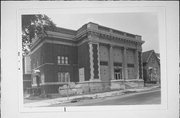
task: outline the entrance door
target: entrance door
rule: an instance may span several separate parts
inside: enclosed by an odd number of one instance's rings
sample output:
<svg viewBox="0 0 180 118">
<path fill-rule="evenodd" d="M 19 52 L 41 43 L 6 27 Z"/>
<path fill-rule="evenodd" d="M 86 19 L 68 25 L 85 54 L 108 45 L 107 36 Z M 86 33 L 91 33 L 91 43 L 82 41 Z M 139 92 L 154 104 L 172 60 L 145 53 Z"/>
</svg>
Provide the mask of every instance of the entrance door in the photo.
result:
<svg viewBox="0 0 180 118">
<path fill-rule="evenodd" d="M 122 78 L 122 68 L 114 68 L 114 76 L 115 80 L 121 80 Z"/>
</svg>

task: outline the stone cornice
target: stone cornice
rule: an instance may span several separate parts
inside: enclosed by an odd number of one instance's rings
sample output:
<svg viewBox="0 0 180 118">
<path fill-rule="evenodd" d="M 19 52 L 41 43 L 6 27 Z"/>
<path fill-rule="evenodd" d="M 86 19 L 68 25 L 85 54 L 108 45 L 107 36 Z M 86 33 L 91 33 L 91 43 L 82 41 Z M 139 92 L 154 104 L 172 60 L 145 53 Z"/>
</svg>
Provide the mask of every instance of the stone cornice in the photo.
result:
<svg viewBox="0 0 180 118">
<path fill-rule="evenodd" d="M 50 38 L 64 39 L 63 43 L 64 42 L 66 43 L 70 43 L 69 41 L 72 41 L 73 46 L 74 44 L 78 46 L 78 45 L 82 44 L 83 40 L 96 41 L 98 44 L 98 42 L 103 43 L 103 42 L 106 43 L 108 42 L 113 43 L 115 40 L 115 42 L 120 44 L 117 45 L 121 45 L 120 43 L 123 42 L 122 44 L 127 44 L 129 43 L 131 45 L 136 45 L 137 48 L 142 46 L 141 45 L 145 42 L 141 40 L 141 36 L 135 35 L 128 33 L 124 32 L 109 28 L 101 26 L 97 24 L 92 24 L 96 26 L 92 27 L 93 26 L 88 27 L 88 25 L 80 30 L 79 31 L 78 30 L 76 35 L 64 33 L 59 32 L 47 31 L 46 32 L 47 35 L 42 39 L 36 40 L 33 44 L 31 48 L 32 49 L 36 47 L 45 39 Z M 65 41 L 66 39 L 67 41 Z M 61 40 L 60 42 L 62 42 Z M 103 29 L 104 28 L 106 29 Z M 108 40 L 110 41 L 107 41 Z"/>
<path fill-rule="evenodd" d="M 74 41 L 74 39 L 75 35 L 65 34 L 57 32 L 47 31 L 46 32 L 48 37 L 61 38 Z"/>
<path fill-rule="evenodd" d="M 102 31 L 98 30 L 90 30 L 89 28 L 88 32 L 89 34 L 94 35 L 100 37 L 104 37 L 112 40 L 116 39 L 125 41 L 130 42 L 139 43 L 137 44 L 142 44 L 145 42 L 139 39 L 129 37 L 121 35 L 116 34 L 111 32 Z"/>
<path fill-rule="evenodd" d="M 134 38 L 133 38 L 123 35 L 118 34 L 111 32 L 104 31 L 93 29 L 94 30 L 90 29 L 86 29 L 82 31 L 76 35 L 69 35 L 55 32 L 49 31 L 47 31 L 48 37 L 63 38 L 68 40 L 77 41 L 81 39 L 79 38 L 85 35 L 94 35 L 102 37 L 108 38 L 113 40 L 114 39 L 122 40 L 130 42 L 139 43 L 137 44 L 142 44 L 145 42 L 140 39 Z"/>
</svg>

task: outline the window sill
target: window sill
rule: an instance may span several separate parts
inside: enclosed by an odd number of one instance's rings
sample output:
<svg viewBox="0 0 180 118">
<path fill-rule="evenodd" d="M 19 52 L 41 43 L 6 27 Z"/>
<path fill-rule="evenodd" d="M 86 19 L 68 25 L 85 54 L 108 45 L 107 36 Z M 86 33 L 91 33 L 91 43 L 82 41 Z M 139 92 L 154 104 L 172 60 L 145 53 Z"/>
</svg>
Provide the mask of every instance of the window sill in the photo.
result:
<svg viewBox="0 0 180 118">
<path fill-rule="evenodd" d="M 118 82 L 119 80 L 119 82 L 126 81 L 124 79 L 114 80 L 116 79 L 110 81 L 114 82 Z"/>
<path fill-rule="evenodd" d="M 101 80 L 99 79 L 91 79 L 87 81 L 82 81 L 77 83 L 86 83 L 97 82 L 101 82 Z"/>
<path fill-rule="evenodd" d="M 128 82 L 129 81 L 145 81 L 142 79 L 128 79 L 124 80 Z"/>
<path fill-rule="evenodd" d="M 71 64 L 56 64 L 59 65 L 69 66 Z"/>
</svg>

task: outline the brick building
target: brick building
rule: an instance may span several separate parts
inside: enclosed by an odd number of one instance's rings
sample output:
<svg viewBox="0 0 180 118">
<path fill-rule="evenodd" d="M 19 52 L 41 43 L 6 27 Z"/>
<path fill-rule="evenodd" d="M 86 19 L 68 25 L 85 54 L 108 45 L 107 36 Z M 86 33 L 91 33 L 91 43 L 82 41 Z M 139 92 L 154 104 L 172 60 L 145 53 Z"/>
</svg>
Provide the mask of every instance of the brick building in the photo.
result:
<svg viewBox="0 0 180 118">
<path fill-rule="evenodd" d="M 160 63 L 159 54 L 157 54 L 153 51 L 155 50 L 148 50 L 150 51 L 143 52 L 142 56 L 143 60 L 143 72 L 144 82 L 146 83 L 150 83 L 159 84 L 160 82 Z"/>
<path fill-rule="evenodd" d="M 119 86 L 127 85 L 128 86 L 136 86 L 142 87 L 144 82 L 143 80 L 142 57 L 142 49 L 141 45 L 145 42 L 141 40 L 141 36 L 128 33 L 120 31 L 93 23 L 90 22 L 84 25 L 80 28 L 77 31 L 63 28 L 58 28 L 51 30 L 46 30 L 46 36 L 42 39 L 37 38 L 32 41 L 33 43 L 31 49 L 31 57 L 32 79 L 32 87 L 37 87 L 37 81 L 41 88 L 42 92 L 49 93 L 57 93 L 59 87 L 69 82 L 73 82 L 76 84 L 83 84 L 83 86 L 90 85 L 94 91 L 102 91 L 102 89 L 111 89 L 114 84 L 119 84 Z M 38 77 L 40 80 L 36 81 Z"/>
</svg>

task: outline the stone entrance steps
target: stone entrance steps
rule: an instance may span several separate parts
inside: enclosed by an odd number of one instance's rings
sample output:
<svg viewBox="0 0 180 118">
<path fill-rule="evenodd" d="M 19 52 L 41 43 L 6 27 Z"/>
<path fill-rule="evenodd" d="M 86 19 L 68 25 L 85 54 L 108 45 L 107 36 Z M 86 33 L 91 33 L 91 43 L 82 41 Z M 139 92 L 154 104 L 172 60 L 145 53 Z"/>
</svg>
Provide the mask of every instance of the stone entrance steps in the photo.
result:
<svg viewBox="0 0 180 118">
<path fill-rule="evenodd" d="M 132 82 L 126 82 L 125 84 L 125 88 L 128 89 L 138 88 L 138 83 Z"/>
</svg>

